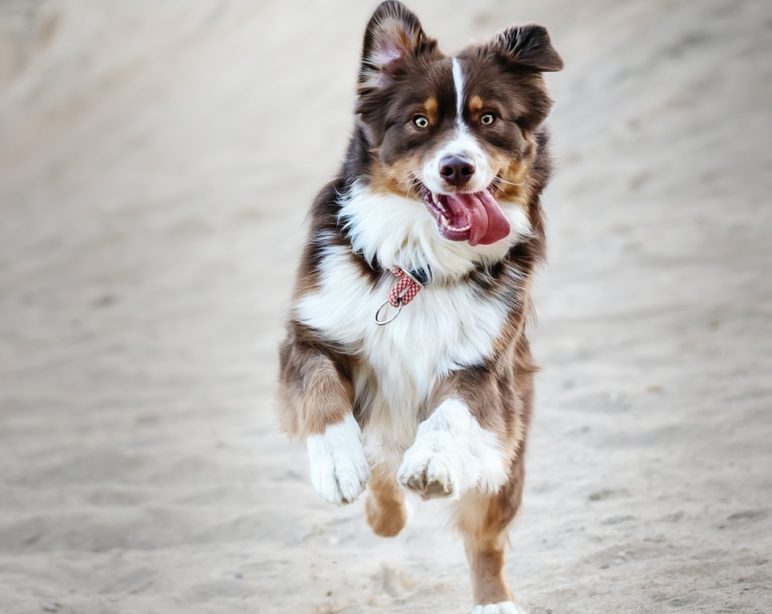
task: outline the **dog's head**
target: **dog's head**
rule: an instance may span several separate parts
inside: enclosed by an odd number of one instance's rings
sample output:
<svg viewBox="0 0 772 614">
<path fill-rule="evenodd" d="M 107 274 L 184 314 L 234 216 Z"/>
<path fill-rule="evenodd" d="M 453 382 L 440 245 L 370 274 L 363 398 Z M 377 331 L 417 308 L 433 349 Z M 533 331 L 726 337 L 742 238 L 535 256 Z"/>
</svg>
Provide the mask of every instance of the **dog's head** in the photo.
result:
<svg viewBox="0 0 772 614">
<path fill-rule="evenodd" d="M 489 43 L 468 47 L 452 58 L 441 53 L 435 40 L 425 34 L 416 16 L 397 1 L 386 1 L 377 8 L 366 29 L 358 84 L 357 115 L 373 158 L 370 181 L 381 189 L 421 199 L 437 223 L 440 233 L 447 239 L 485 245 L 501 240 L 509 234 L 509 223 L 498 202 L 517 198 L 526 173 L 535 156 L 534 132 L 546 117 L 552 104 L 540 73 L 561 70 L 562 63 L 543 26 L 529 25 L 508 28 Z"/>
</svg>

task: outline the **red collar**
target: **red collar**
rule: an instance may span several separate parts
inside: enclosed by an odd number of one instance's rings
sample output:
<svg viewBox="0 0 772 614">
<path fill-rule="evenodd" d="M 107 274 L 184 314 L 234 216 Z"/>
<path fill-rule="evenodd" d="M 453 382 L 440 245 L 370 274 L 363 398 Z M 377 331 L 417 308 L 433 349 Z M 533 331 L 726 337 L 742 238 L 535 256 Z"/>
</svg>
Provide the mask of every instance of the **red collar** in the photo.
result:
<svg viewBox="0 0 772 614">
<path fill-rule="evenodd" d="M 427 281 L 428 275 L 424 269 L 418 269 L 414 271 L 407 271 L 399 267 L 393 267 L 390 272 L 398 279 L 390 289 L 387 300 L 381 304 L 375 314 L 375 321 L 377 325 L 382 326 L 391 322 L 398 316 L 404 306 L 410 303 L 423 288 Z M 384 309 L 388 305 L 397 310 L 389 316 L 384 313 Z"/>
</svg>

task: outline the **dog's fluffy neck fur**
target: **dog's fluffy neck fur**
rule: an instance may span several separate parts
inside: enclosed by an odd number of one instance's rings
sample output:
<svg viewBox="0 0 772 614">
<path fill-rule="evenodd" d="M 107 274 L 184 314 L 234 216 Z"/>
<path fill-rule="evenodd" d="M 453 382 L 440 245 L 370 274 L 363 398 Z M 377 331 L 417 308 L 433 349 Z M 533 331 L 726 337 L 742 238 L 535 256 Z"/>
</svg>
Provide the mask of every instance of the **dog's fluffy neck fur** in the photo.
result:
<svg viewBox="0 0 772 614">
<path fill-rule="evenodd" d="M 375 276 L 395 266 L 408 270 L 423 269 L 430 273 L 430 283 L 450 283 L 465 281 L 476 274 L 488 275 L 494 266 L 525 252 L 517 247 L 528 242 L 531 247 L 527 251 L 537 250 L 528 260 L 537 260 L 541 254 L 543 238 L 539 196 L 549 172 L 547 147 L 548 139 L 544 129 L 536 135 L 538 147 L 533 173 L 520 199 L 501 203 L 510 222 L 511 232 L 507 238 L 492 245 L 471 246 L 466 242 L 448 241 L 439 234 L 434 221 L 418 198 L 389 192 L 372 185 L 370 179 L 374 163 L 363 129 L 358 125 L 351 138 L 339 178 L 333 185 L 336 195 L 331 210 L 326 210 L 326 230 L 335 232 Z"/>
<path fill-rule="evenodd" d="M 490 265 L 504 258 L 512 245 L 531 232 L 528 219 L 520 203 L 510 203 L 505 210 L 511 223 L 512 232 L 509 238 L 492 245 L 472 247 L 466 242 L 450 242 L 439 235 L 434 219 L 427 212 L 422 202 L 399 195 L 374 191 L 366 182 L 357 180 L 340 200 L 339 220 L 355 254 L 359 254 L 369 263 L 377 263 L 385 269 L 397 266 L 407 270 L 423 269 L 429 273 L 432 281 L 445 282 L 455 280 L 467 274 L 478 265 Z"/>
</svg>

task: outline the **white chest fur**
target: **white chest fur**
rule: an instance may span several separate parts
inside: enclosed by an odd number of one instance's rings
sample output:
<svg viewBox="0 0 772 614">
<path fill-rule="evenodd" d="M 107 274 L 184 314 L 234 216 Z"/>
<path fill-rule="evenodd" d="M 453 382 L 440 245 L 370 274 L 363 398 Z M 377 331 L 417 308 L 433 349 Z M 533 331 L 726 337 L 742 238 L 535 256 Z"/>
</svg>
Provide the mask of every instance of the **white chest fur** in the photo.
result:
<svg viewBox="0 0 772 614">
<path fill-rule="evenodd" d="M 494 340 L 499 336 L 507 314 L 507 307 L 501 299 L 477 293 L 474 287 L 464 283 L 427 285 L 394 321 L 384 326 L 377 326 L 374 317 L 395 279 L 386 278 L 374 288 L 353 261 L 349 247 L 334 245 L 326 248 L 321 267 L 318 290 L 303 296 L 295 306 L 295 317 L 358 356 L 361 360 L 354 374 L 355 394 L 369 413 L 366 434 L 369 455 L 379 454 L 377 448 L 404 450 L 412 442 L 417 426 L 417 409 L 429 397 L 438 381 L 451 372 L 478 363 L 490 355 Z M 354 249 L 370 259 L 375 258 L 386 268 L 397 265 L 407 268 L 429 265 L 435 275 L 460 275 L 472 268 L 476 262 L 498 259 L 529 230 L 525 214 L 517 203 L 503 206 L 513 228 L 510 237 L 493 245 L 473 248 L 464 242 L 453 242 L 443 239 L 421 203 L 406 199 L 373 195 L 365 189 L 354 189 L 343 203 L 340 217 L 348 225 Z"/>
<path fill-rule="evenodd" d="M 299 321 L 321 332 L 324 336 L 345 346 L 362 358 L 362 366 L 355 374 L 355 390 L 369 408 L 370 429 L 382 431 L 379 437 L 403 448 L 411 442 L 417 425 L 416 414 L 419 404 L 429 396 L 438 380 L 454 370 L 477 363 L 490 355 L 493 341 L 498 337 L 506 316 L 506 306 L 496 299 L 476 294 L 473 287 L 463 284 L 448 286 L 426 286 L 394 321 L 385 326 L 376 326 L 374 319 L 375 312 L 388 294 L 390 279 L 373 288 L 354 263 L 345 247 L 330 247 L 323 263 L 319 291 L 303 296 L 296 306 L 296 316 Z"/>
</svg>

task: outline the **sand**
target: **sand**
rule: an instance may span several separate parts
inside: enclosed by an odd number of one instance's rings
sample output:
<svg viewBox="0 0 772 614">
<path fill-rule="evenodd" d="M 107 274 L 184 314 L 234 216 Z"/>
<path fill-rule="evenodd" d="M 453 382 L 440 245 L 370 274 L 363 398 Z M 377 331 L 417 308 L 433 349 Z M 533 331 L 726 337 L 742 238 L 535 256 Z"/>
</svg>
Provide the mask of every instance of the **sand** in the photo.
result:
<svg viewBox="0 0 772 614">
<path fill-rule="evenodd" d="M 466 612 L 472 601 L 462 546 L 447 527 L 445 503 L 415 504 L 411 524 L 398 539 L 380 540 L 365 525 L 361 500 L 344 509 L 326 505 L 310 487 L 304 448 L 280 435 L 274 416 L 276 351 L 309 201 L 338 165 L 348 134 L 359 43 L 371 3 L 188 2 L 6 1 L 0 5 L 0 607 L 3 613 L 253 613 Z M 548 26 L 567 69 L 548 78 L 557 103 L 552 118 L 557 173 L 543 200 L 549 218 L 550 262 L 539 277 L 534 349 L 541 366 L 524 505 L 512 533 L 507 572 L 521 601 L 533 614 L 691 612 L 772 613 L 772 202 L 772 8 L 768 1 L 483 1 L 472 3 L 412 2 L 428 29 L 448 50 L 517 22 L 536 20 Z"/>
</svg>

